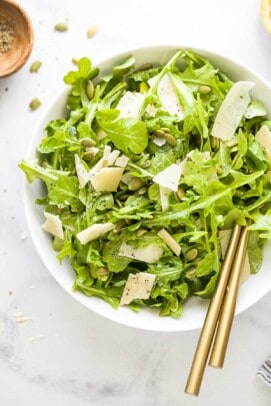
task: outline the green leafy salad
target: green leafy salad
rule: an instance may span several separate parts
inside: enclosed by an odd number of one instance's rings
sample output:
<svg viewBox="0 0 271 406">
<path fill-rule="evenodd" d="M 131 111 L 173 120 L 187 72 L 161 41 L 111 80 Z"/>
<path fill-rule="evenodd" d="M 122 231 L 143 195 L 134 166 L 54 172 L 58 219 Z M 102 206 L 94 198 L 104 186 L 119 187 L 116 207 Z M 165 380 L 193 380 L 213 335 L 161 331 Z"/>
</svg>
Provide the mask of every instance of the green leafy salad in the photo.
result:
<svg viewBox="0 0 271 406">
<path fill-rule="evenodd" d="M 271 235 L 271 186 L 270 182 L 271 164 L 271 125 L 262 102 L 251 98 L 250 93 L 255 83 L 247 81 L 234 82 L 208 60 L 190 50 L 178 50 L 165 65 L 147 64 L 135 69 L 136 60 L 131 56 L 116 66 L 105 76 L 85 57 L 79 60 L 77 70 L 68 72 L 63 81 L 69 86 L 66 117 L 53 120 L 45 127 L 47 135 L 37 147 L 37 159 L 30 161 L 22 161 L 19 165 L 31 184 L 37 177 L 44 185 L 45 192 L 35 203 L 44 206 L 45 221 L 41 227 L 52 236 L 52 245 L 60 262 L 69 261 L 74 271 L 75 277 L 73 289 L 81 291 L 86 295 L 99 297 L 116 309 L 120 306 L 128 306 L 135 311 L 145 307 L 157 309 L 160 316 L 181 317 L 184 303 L 191 297 L 210 298 L 213 294 L 223 259 L 227 238 L 236 222 L 241 225 L 250 222 L 247 273 L 256 273 L 261 266 L 264 244 Z"/>
</svg>

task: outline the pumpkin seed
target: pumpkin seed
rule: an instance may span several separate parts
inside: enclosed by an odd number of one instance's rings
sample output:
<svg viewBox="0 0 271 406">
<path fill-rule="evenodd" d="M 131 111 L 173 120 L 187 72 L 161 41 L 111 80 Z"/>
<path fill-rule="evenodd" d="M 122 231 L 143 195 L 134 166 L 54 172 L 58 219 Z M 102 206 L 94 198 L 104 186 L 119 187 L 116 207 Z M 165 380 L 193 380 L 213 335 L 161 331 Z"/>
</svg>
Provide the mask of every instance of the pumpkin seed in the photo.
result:
<svg viewBox="0 0 271 406">
<path fill-rule="evenodd" d="M 93 98 L 94 92 L 94 86 L 92 81 L 90 79 L 87 83 L 86 88 L 86 93 L 89 100 L 91 100 Z"/>
<path fill-rule="evenodd" d="M 38 60 L 36 61 L 34 61 L 31 65 L 29 69 L 30 72 L 33 73 L 37 73 L 39 70 L 42 64 L 42 62 Z"/>
<path fill-rule="evenodd" d="M 187 279 L 194 279 L 196 276 L 197 269 L 194 267 L 191 268 L 187 270 L 185 275 Z"/>
<path fill-rule="evenodd" d="M 91 38 L 96 34 L 98 30 L 98 26 L 95 25 L 95 26 L 90 27 L 87 31 L 87 38 Z"/>
<path fill-rule="evenodd" d="M 146 160 L 142 165 L 142 168 L 146 168 L 145 169 L 150 167 L 151 163 L 151 161 L 150 160 Z"/>
<path fill-rule="evenodd" d="M 186 252 L 185 257 L 188 261 L 192 261 L 192 260 L 196 259 L 196 258 L 198 254 L 198 250 L 195 248 L 194 248 L 190 249 L 190 250 Z"/>
<path fill-rule="evenodd" d="M 148 189 L 146 186 L 143 186 L 143 187 L 139 189 L 137 193 L 140 195 L 142 195 L 146 193 Z"/>
<path fill-rule="evenodd" d="M 212 136 L 210 136 L 210 142 L 212 149 L 217 150 L 219 148 L 219 144 L 220 142 L 219 138 Z"/>
<path fill-rule="evenodd" d="M 153 65 L 150 63 L 146 63 L 142 65 L 137 69 L 137 71 L 141 71 L 148 70 L 153 68 Z"/>
<path fill-rule="evenodd" d="M 54 27 L 56 31 L 60 32 L 64 32 L 68 30 L 68 26 L 67 23 L 63 22 L 62 22 L 55 24 L 55 26 Z"/>
<path fill-rule="evenodd" d="M 104 267 L 99 267 L 101 268 L 98 268 L 96 272 L 97 272 L 97 276 L 102 280 L 104 281 L 107 280 L 109 273 L 108 269 Z"/>
<path fill-rule="evenodd" d="M 172 135 L 169 133 L 165 133 L 165 135 L 164 136 L 166 141 L 169 145 L 174 146 L 176 145 L 176 138 Z"/>
<path fill-rule="evenodd" d="M 79 62 L 78 59 L 73 57 L 71 60 L 74 65 L 78 65 Z"/>
<path fill-rule="evenodd" d="M 145 229 L 139 229 L 137 232 L 137 236 L 140 237 L 147 233 L 147 230 Z"/>
<path fill-rule="evenodd" d="M 95 151 L 87 150 L 89 151 L 84 152 L 83 157 L 84 160 L 88 162 L 92 161 L 96 155 Z"/>
<path fill-rule="evenodd" d="M 131 191 L 135 191 L 141 188 L 143 185 L 144 184 L 141 179 L 137 178 L 135 178 L 131 180 L 128 185 L 128 189 Z"/>
<path fill-rule="evenodd" d="M 154 135 L 157 137 L 164 137 L 165 136 L 165 132 L 160 129 L 154 131 Z"/>
<path fill-rule="evenodd" d="M 83 137 L 85 138 L 80 139 L 80 144 L 84 146 L 85 147 L 92 147 L 96 145 L 96 142 L 92 139 L 88 137 Z"/>
<path fill-rule="evenodd" d="M 39 98 L 35 98 L 30 102 L 29 106 L 30 110 L 33 110 L 31 111 L 38 109 L 40 107 L 41 103 L 40 99 Z"/>
<path fill-rule="evenodd" d="M 178 195 L 179 199 L 183 199 L 185 196 L 185 192 L 183 188 L 179 187 L 177 193 L 177 197 Z"/>
<path fill-rule="evenodd" d="M 210 93 L 211 89 L 209 86 L 205 85 L 202 85 L 198 87 L 198 89 L 199 93 L 204 95 Z"/>
</svg>

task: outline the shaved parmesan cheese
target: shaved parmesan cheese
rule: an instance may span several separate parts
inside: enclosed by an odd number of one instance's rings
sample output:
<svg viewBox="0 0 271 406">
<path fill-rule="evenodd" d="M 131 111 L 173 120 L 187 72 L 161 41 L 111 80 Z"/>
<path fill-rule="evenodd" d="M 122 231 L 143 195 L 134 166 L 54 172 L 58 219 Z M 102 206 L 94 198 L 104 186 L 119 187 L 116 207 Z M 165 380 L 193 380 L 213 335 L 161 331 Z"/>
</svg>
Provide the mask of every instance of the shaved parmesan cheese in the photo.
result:
<svg viewBox="0 0 271 406">
<path fill-rule="evenodd" d="M 119 167 L 125 168 L 127 165 L 129 161 L 129 158 L 127 156 L 123 155 L 119 157 L 118 157 L 115 162 L 115 164 L 118 168 Z"/>
<path fill-rule="evenodd" d="M 161 79 L 158 85 L 157 92 L 159 98 L 161 102 L 163 110 L 167 111 L 171 115 L 176 115 L 179 119 L 183 119 L 183 110 L 168 74 L 165 74 Z M 145 96 L 143 93 L 127 91 L 121 98 L 116 108 L 121 111 L 118 118 L 129 117 L 134 117 L 136 118 L 142 105 Z M 151 116 L 155 116 L 157 109 L 152 105 L 148 105 L 145 111 Z M 157 77 L 155 76 L 148 81 L 150 87 L 157 79 Z"/>
<path fill-rule="evenodd" d="M 136 248 L 131 245 L 126 244 L 128 243 L 123 242 L 120 247 L 119 250 L 118 255 L 148 263 L 153 263 L 157 262 L 163 253 L 163 248 L 159 247 L 154 244 L 150 244 L 149 246 L 141 248 Z"/>
<path fill-rule="evenodd" d="M 114 165 L 114 164 L 116 160 L 120 154 L 120 151 L 119 150 L 115 150 L 111 152 L 108 157 L 107 160 L 108 163 L 107 166 L 111 166 Z"/>
<path fill-rule="evenodd" d="M 77 154 L 75 154 L 75 166 L 77 175 L 79 182 L 80 188 L 84 188 L 84 187 L 89 180 L 89 175 Z"/>
<path fill-rule="evenodd" d="M 167 210 L 169 205 L 169 197 L 172 192 L 172 190 L 163 186 L 159 185 L 160 197 L 162 210 L 163 212 Z"/>
<path fill-rule="evenodd" d="M 250 100 L 249 91 L 256 85 L 252 82 L 248 81 L 237 81 L 232 87 L 229 91 L 221 105 L 218 111 L 211 133 L 212 136 L 219 138 L 223 140 L 228 140 L 232 138 L 248 106 Z"/>
<path fill-rule="evenodd" d="M 168 74 L 165 74 L 161 79 L 158 85 L 157 93 L 162 105 L 163 109 L 169 113 L 171 115 L 176 115 L 180 120 L 183 119 L 183 110 L 173 86 L 171 82 L 170 78 Z M 151 87 L 155 82 L 157 80 L 157 76 L 151 78 L 148 82 Z"/>
<path fill-rule="evenodd" d="M 44 216 L 46 217 L 46 221 L 45 222 L 42 226 L 42 230 L 43 230 L 61 239 L 64 239 L 64 234 L 62 226 L 62 223 L 59 217 L 48 212 L 44 212 Z"/>
<path fill-rule="evenodd" d="M 219 233 L 221 248 L 222 258 L 224 258 L 226 253 L 229 242 L 231 237 L 232 232 L 231 228 L 226 230 L 221 230 Z M 244 265 L 240 277 L 240 283 L 241 283 L 248 279 L 249 276 L 251 275 L 250 266 L 248 254 L 246 253 Z"/>
<path fill-rule="evenodd" d="M 118 118 L 132 117 L 136 118 L 141 106 L 142 102 L 144 98 L 144 94 L 137 92 L 135 92 L 127 91 L 121 98 L 118 103 L 117 108 L 120 112 Z"/>
<path fill-rule="evenodd" d="M 163 137 L 154 137 L 153 140 L 154 144 L 155 144 L 160 147 L 161 146 L 162 146 L 166 143 L 166 139 Z"/>
<path fill-rule="evenodd" d="M 255 136 L 256 141 L 258 142 L 263 149 L 263 151 L 267 159 L 271 160 L 271 133 L 269 129 L 266 125 L 263 125 L 258 131 Z"/>
<path fill-rule="evenodd" d="M 161 101 L 163 106 L 170 115 L 176 115 L 179 119 L 183 119 L 183 110 L 180 104 L 177 96 L 168 74 L 165 74 L 162 78 L 158 86 L 158 95 Z"/>
<path fill-rule="evenodd" d="M 132 117 L 136 118 L 139 112 L 143 102 L 145 95 L 143 94 L 144 93 L 127 91 L 122 97 L 119 102 L 116 109 L 120 110 L 120 114 L 119 114 L 118 118 Z M 153 105 L 148 105 L 146 108 L 146 112 L 150 115 L 148 116 L 154 117 L 157 111 L 157 110 Z"/>
<path fill-rule="evenodd" d="M 90 170 L 89 175 L 90 177 L 94 175 L 96 173 L 101 169 L 104 167 L 108 166 L 108 159 L 110 155 L 111 151 L 111 147 L 107 145 L 106 145 L 104 149 L 103 155 L 101 159 L 96 163 L 94 167 Z"/>
<path fill-rule="evenodd" d="M 181 169 L 180 165 L 174 164 L 169 165 L 167 168 L 160 172 L 155 176 L 154 175 L 153 181 L 158 184 L 173 191 L 177 191 L 182 169 Z"/>
<path fill-rule="evenodd" d="M 130 303 L 136 299 L 147 299 L 150 297 L 151 291 L 155 282 L 156 276 L 153 274 L 143 272 L 135 274 L 129 274 L 120 302 L 120 305 L 125 305 Z"/>
<path fill-rule="evenodd" d="M 122 175 L 124 171 L 124 168 L 114 167 L 105 167 L 107 168 L 103 168 L 90 178 L 91 183 L 96 191 L 99 192 L 107 191 L 108 192 L 112 192 L 116 191 L 119 185 Z"/>
<path fill-rule="evenodd" d="M 108 222 L 108 223 L 99 224 L 95 224 L 83 230 L 77 234 L 77 237 L 81 244 L 84 245 L 88 243 L 90 241 L 94 240 L 98 238 L 102 235 L 114 229 L 115 227 L 113 223 Z"/>
<path fill-rule="evenodd" d="M 161 229 L 157 234 L 167 245 L 175 254 L 177 256 L 179 256 L 181 252 L 181 248 L 177 242 L 174 239 L 165 229 Z"/>
</svg>

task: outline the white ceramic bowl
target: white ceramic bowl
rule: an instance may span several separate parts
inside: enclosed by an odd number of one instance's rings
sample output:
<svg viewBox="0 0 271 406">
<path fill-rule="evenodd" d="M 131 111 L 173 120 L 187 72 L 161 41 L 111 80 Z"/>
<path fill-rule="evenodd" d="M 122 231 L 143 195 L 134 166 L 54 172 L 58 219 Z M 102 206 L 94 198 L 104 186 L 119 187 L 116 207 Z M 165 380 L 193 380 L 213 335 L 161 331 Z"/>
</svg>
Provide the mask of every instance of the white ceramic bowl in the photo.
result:
<svg viewBox="0 0 271 406">
<path fill-rule="evenodd" d="M 182 317 L 177 320 L 167 317 L 160 317 L 153 311 L 146 309 L 136 313 L 125 307 L 115 310 L 99 298 L 93 297 L 88 297 L 81 293 L 72 291 L 72 286 L 74 282 L 74 276 L 73 271 L 68 262 L 63 261 L 61 266 L 57 260 L 56 254 L 51 245 L 51 237 L 41 230 L 41 225 L 44 221 L 43 208 L 35 204 L 35 199 L 41 196 L 42 192 L 41 183 L 37 181 L 30 185 L 25 180 L 24 187 L 24 201 L 29 230 L 36 248 L 43 262 L 57 282 L 74 298 L 92 311 L 107 318 L 125 325 L 147 330 L 160 331 L 181 331 L 197 329 L 202 326 L 209 301 L 193 298 L 185 304 Z M 252 70 L 228 58 L 209 51 L 192 48 L 198 53 L 206 57 L 229 76 L 232 80 L 247 80 L 252 81 L 257 85 L 253 88 L 252 96 L 263 101 L 271 116 L 271 86 Z M 239 291 L 236 314 L 240 313 L 258 301 L 271 289 L 271 276 L 269 266 L 271 262 L 271 244 L 269 243 L 265 246 L 264 259 L 262 268 L 256 275 L 252 275 L 241 287 Z M 132 53 L 136 59 L 137 67 L 147 62 L 155 62 L 166 63 L 177 49 L 190 47 L 178 46 L 156 46 L 132 50 L 112 57 L 95 65 L 101 68 L 102 73 L 108 73 L 111 67 L 121 62 Z M 36 154 L 36 148 L 40 141 L 45 135 L 43 130 L 45 125 L 51 120 L 63 116 L 65 109 L 67 91 L 63 91 L 54 101 L 35 132 L 30 146 L 27 153 L 26 159 L 34 158 Z"/>
</svg>

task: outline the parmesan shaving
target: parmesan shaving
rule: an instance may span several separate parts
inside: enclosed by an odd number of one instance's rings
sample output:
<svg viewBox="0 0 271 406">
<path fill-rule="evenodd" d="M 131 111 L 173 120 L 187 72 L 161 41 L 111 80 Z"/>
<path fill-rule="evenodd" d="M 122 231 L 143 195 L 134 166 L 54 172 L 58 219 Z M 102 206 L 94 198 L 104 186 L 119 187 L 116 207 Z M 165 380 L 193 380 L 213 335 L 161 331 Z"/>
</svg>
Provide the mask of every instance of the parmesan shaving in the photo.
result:
<svg viewBox="0 0 271 406">
<path fill-rule="evenodd" d="M 265 155 L 268 160 L 271 160 L 271 133 L 269 129 L 266 125 L 263 125 L 257 132 L 255 136 L 256 141 L 259 143 L 262 148 Z"/>
<path fill-rule="evenodd" d="M 107 168 L 103 168 L 90 178 L 91 183 L 95 190 L 95 191 L 100 192 L 106 191 L 108 192 L 112 192 L 116 191 L 119 185 L 122 176 L 124 171 L 124 168 L 112 167 L 105 167 Z"/>
<path fill-rule="evenodd" d="M 119 157 L 118 157 L 115 162 L 115 164 L 118 168 L 119 167 L 125 168 L 127 165 L 129 161 L 129 158 L 127 156 L 123 155 Z"/>
<path fill-rule="evenodd" d="M 132 117 L 136 118 L 141 106 L 142 102 L 144 98 L 144 95 L 138 92 L 135 92 L 127 91 L 121 98 L 118 103 L 117 108 L 120 112 L 118 119 L 121 118 Z"/>
<path fill-rule="evenodd" d="M 169 197 L 172 192 L 172 190 L 163 186 L 159 185 L 159 187 L 160 197 L 162 210 L 163 212 L 167 210 L 169 205 Z"/>
<path fill-rule="evenodd" d="M 150 298 L 151 291 L 154 285 L 156 277 L 154 274 L 143 272 L 135 274 L 129 274 L 120 302 L 120 305 L 130 304 L 133 300 L 138 299 L 142 299 L 142 300 Z"/>
<path fill-rule="evenodd" d="M 119 249 L 118 256 L 122 256 L 136 260 L 142 261 L 148 263 L 156 263 L 159 259 L 163 253 L 163 248 L 159 247 L 154 244 L 150 244 L 149 246 L 141 248 L 136 248 L 131 245 L 130 245 L 125 242 L 123 242 L 120 247 Z"/>
<path fill-rule="evenodd" d="M 178 189 L 179 181 L 181 176 L 182 170 L 181 166 L 176 164 L 171 164 L 171 165 L 167 167 L 167 168 L 160 172 L 155 176 L 154 175 L 153 181 L 158 184 L 173 191 L 177 191 Z"/>
<path fill-rule="evenodd" d="M 44 216 L 46 217 L 46 221 L 45 222 L 42 226 L 42 230 L 43 230 L 61 239 L 64 239 L 64 234 L 61 221 L 57 215 L 54 215 L 48 212 L 44 212 Z"/>
<path fill-rule="evenodd" d="M 102 235 L 114 229 L 115 227 L 113 223 L 108 222 L 108 223 L 99 224 L 99 223 L 93 225 L 83 230 L 76 235 L 78 239 L 81 243 L 83 245 L 87 244 L 89 242 L 98 238 Z"/>
<path fill-rule="evenodd" d="M 80 188 L 84 188 L 84 187 L 89 180 L 89 175 L 77 154 L 75 154 L 75 166 Z"/>
<path fill-rule="evenodd" d="M 171 115 L 176 115 L 179 120 L 183 120 L 183 110 L 173 86 L 171 82 L 170 78 L 168 74 L 165 74 L 161 79 L 158 85 L 158 87 L 157 92 L 162 104 L 163 109 L 169 113 Z M 158 78 L 155 76 L 148 80 L 149 85 L 152 86 Z"/>
<path fill-rule="evenodd" d="M 231 139 L 234 135 L 237 128 L 250 102 L 250 98 L 249 91 L 256 85 L 252 82 L 248 81 L 239 81 L 233 84 L 233 85 L 227 94 L 220 107 L 216 116 L 214 124 L 211 133 L 212 136 L 219 138 L 223 140 L 227 140 Z"/>
<path fill-rule="evenodd" d="M 177 256 L 179 256 L 181 252 L 181 248 L 179 245 L 169 233 L 165 229 L 161 229 L 157 234 L 167 245 L 174 253 Z"/>
</svg>

